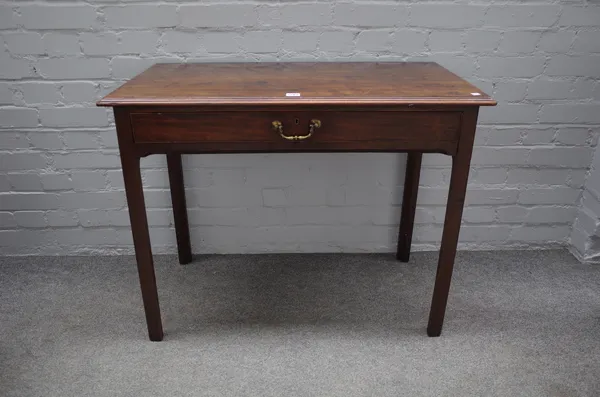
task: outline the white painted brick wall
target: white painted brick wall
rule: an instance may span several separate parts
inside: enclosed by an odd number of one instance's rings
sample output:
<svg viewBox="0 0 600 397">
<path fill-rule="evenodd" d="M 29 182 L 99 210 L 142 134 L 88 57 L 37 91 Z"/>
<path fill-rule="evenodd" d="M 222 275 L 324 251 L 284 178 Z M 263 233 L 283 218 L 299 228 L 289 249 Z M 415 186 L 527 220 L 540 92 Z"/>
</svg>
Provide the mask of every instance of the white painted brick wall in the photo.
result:
<svg viewBox="0 0 600 397">
<path fill-rule="evenodd" d="M 427 2 L 386 0 L 368 1 L 233 0 L 229 2 L 164 0 L 18 1 L 0 0 L 0 254 L 60 254 L 133 252 L 112 112 L 93 106 L 95 101 L 153 63 L 229 61 L 435 60 L 494 96 L 500 106 L 481 111 L 460 244 L 465 249 L 555 246 L 571 242 L 581 257 L 589 259 L 600 251 L 597 241 L 600 209 L 600 153 L 595 154 L 600 128 L 600 4 L 590 0 L 557 0 L 484 2 L 463 0 Z M 392 154 L 251 154 L 183 156 L 194 253 L 199 252 L 393 251 L 400 211 L 405 156 Z M 415 249 L 435 249 L 439 244 L 449 177 L 449 158 L 441 155 L 425 155 L 416 218 Z M 176 252 L 165 157 L 152 156 L 142 160 L 152 241 L 155 252 Z M 598 163 L 587 178 L 592 158 Z"/>
</svg>

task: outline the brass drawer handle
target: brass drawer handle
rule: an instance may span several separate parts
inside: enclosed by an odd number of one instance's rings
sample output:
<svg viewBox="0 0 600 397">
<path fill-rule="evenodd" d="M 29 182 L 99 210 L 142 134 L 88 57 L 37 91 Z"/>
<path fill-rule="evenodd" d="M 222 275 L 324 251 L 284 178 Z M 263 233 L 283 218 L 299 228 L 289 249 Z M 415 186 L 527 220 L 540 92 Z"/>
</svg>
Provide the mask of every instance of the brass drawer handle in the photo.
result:
<svg viewBox="0 0 600 397">
<path fill-rule="evenodd" d="M 312 119 L 309 125 L 309 133 L 306 135 L 299 135 L 289 136 L 284 134 L 284 130 L 283 125 L 280 121 L 276 120 L 272 122 L 272 128 L 277 132 L 278 132 L 281 137 L 287 140 L 295 141 L 300 140 L 304 140 L 312 136 L 316 129 L 321 128 L 321 121 L 317 119 Z"/>
</svg>

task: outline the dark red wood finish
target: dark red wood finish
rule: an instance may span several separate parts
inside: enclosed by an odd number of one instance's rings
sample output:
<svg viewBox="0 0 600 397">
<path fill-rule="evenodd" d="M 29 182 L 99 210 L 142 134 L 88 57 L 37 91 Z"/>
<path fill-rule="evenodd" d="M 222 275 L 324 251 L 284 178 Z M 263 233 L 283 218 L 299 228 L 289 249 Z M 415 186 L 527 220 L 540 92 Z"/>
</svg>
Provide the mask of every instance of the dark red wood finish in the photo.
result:
<svg viewBox="0 0 600 397">
<path fill-rule="evenodd" d="M 175 230 L 178 249 L 178 255 L 180 264 L 186 264 L 192 262 L 192 255 L 185 193 L 183 175 L 181 154 L 175 153 L 171 153 L 167 155 L 167 162 L 171 196 L 173 209 Z"/>
<path fill-rule="evenodd" d="M 397 259 L 403 262 L 409 262 L 410 250 L 413 232 L 419 182 L 421 169 L 422 153 L 409 152 L 407 156 L 407 162 L 405 176 L 402 207 L 397 249 Z"/>
<path fill-rule="evenodd" d="M 182 153 L 299 152 L 409 152 L 408 156 L 397 255 L 398 260 L 409 261 L 422 153 L 435 152 L 452 156 L 453 162 L 448 203 L 427 335 L 439 336 L 441 332 L 455 257 L 479 106 L 495 105 L 494 101 L 475 87 L 434 63 L 320 63 L 266 64 L 217 64 L 155 65 L 100 101 L 98 106 L 113 106 L 142 293 L 150 340 L 162 340 L 163 334 L 140 171 L 140 157 L 152 154 L 167 154 L 174 219 L 180 263 L 189 263 L 192 259 L 181 158 Z M 289 140 L 280 135 L 301 137 L 308 134 L 317 119 L 320 124 L 307 139 Z M 273 121 L 281 122 L 282 129 L 274 128 Z"/>
</svg>

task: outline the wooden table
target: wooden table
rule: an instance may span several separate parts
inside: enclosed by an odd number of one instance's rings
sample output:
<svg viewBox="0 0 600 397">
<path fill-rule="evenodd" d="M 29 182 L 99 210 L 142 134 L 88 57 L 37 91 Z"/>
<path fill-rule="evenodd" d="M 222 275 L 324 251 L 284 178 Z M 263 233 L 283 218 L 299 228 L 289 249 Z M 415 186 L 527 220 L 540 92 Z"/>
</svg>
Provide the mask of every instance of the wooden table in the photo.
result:
<svg viewBox="0 0 600 397">
<path fill-rule="evenodd" d="M 497 104 L 489 96 L 435 63 L 240 63 L 236 64 L 160 64 L 153 66 L 98 102 L 99 106 L 113 106 L 136 257 L 149 336 L 152 341 L 162 341 L 163 333 L 140 169 L 140 158 L 152 154 L 166 154 L 180 264 L 190 263 L 192 257 L 181 161 L 181 153 L 314 152 L 407 152 L 408 156 L 396 258 L 405 262 L 409 260 L 422 155 L 425 151 L 452 156 L 452 171 L 438 265 L 427 332 L 429 336 L 439 336 L 441 332 L 455 258 L 479 107 Z"/>
</svg>

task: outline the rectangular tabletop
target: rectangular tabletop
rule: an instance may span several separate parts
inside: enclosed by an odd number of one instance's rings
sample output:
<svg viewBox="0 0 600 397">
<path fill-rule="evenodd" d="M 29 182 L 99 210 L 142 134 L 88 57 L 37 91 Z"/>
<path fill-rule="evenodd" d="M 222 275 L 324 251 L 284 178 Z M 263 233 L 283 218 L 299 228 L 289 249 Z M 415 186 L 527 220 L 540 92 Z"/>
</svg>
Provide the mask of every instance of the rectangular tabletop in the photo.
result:
<svg viewBox="0 0 600 397">
<path fill-rule="evenodd" d="M 98 106 L 167 105 L 219 105 L 299 104 L 332 105 L 358 104 L 405 105 L 417 104 L 432 105 L 462 105 L 487 106 L 497 104 L 494 100 L 477 88 L 434 62 L 336 63 L 321 63 L 214 63 L 192 64 L 156 64 L 98 102 Z"/>
</svg>

